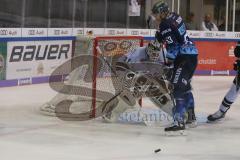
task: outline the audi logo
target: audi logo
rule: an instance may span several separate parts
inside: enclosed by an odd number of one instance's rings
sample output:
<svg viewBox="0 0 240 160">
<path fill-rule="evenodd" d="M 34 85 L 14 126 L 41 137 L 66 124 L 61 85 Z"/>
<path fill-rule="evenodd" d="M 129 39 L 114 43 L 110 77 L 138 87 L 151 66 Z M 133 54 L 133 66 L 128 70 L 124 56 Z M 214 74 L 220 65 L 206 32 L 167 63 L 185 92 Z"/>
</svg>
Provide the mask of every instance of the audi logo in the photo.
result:
<svg viewBox="0 0 240 160">
<path fill-rule="evenodd" d="M 240 33 L 236 33 L 235 36 L 235 38 L 240 38 Z"/>
<path fill-rule="evenodd" d="M 132 31 L 131 34 L 134 35 L 139 35 L 139 32 L 137 31 Z"/>
<path fill-rule="evenodd" d="M 214 33 L 205 33 L 205 36 L 208 37 L 213 37 L 214 35 Z"/>
<path fill-rule="evenodd" d="M 60 35 L 60 30 L 54 30 L 54 35 Z"/>
<path fill-rule="evenodd" d="M 108 33 L 110 35 L 115 35 L 115 30 L 109 30 Z"/>
<path fill-rule="evenodd" d="M 35 35 L 35 30 L 29 30 L 29 35 Z"/>
<path fill-rule="evenodd" d="M 0 35 L 7 35 L 8 33 L 8 31 L 6 30 L 0 30 Z"/>
</svg>

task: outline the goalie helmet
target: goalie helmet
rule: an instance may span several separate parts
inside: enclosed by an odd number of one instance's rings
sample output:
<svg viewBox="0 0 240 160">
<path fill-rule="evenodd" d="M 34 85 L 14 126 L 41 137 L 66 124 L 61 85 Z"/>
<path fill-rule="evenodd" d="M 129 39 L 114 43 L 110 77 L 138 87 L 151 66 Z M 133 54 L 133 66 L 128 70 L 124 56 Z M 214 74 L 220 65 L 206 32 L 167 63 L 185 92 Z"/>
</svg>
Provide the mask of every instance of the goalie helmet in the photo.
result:
<svg viewBox="0 0 240 160">
<path fill-rule="evenodd" d="M 169 12 L 169 8 L 167 3 L 166 3 L 162 0 L 154 4 L 152 8 L 152 12 L 153 14 L 157 14 L 167 12 Z"/>
<path fill-rule="evenodd" d="M 160 47 L 161 49 L 160 43 L 159 43 L 156 41 L 152 42 L 150 42 L 146 48 L 147 55 L 149 56 L 150 61 L 157 61 L 160 57 L 161 50 Z"/>
</svg>

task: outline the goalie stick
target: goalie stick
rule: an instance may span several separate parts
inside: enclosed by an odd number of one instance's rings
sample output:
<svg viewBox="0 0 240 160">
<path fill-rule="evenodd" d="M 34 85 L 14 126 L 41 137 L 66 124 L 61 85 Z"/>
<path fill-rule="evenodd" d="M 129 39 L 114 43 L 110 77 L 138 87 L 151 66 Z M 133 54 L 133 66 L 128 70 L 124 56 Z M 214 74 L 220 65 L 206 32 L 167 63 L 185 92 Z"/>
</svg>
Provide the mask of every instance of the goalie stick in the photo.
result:
<svg viewBox="0 0 240 160">
<path fill-rule="evenodd" d="M 164 60 L 165 65 L 167 65 L 166 55 L 165 52 L 164 47 L 162 44 L 161 46 L 163 54 Z M 169 94 L 171 98 L 173 105 L 174 108 L 176 108 L 176 106 L 173 94 L 171 91 Z M 166 77 L 164 77 L 165 79 L 166 81 Z"/>
<path fill-rule="evenodd" d="M 108 104 L 123 93 L 124 91 L 124 89 L 119 90 L 113 97 L 112 97 L 107 101 L 105 102 L 106 106 Z M 103 56 L 103 58 L 101 57 L 102 60 L 106 63 L 109 68 L 110 68 L 112 74 L 113 72 L 114 76 L 118 77 L 118 75 L 116 71 L 109 63 Z M 104 54 L 100 47 L 98 46 L 96 46 L 97 51 L 101 54 L 103 55 Z M 103 112 L 104 110 L 105 109 L 108 107 L 103 107 Z M 126 97 L 126 100 L 130 99 Z"/>
</svg>

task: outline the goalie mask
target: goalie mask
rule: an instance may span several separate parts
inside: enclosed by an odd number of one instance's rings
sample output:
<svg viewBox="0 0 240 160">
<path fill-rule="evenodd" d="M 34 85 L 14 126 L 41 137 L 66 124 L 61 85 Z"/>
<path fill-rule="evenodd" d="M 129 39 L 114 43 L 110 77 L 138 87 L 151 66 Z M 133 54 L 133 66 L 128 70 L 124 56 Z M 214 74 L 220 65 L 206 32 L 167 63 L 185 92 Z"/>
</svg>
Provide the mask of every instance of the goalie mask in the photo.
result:
<svg viewBox="0 0 240 160">
<path fill-rule="evenodd" d="M 158 42 L 154 41 L 155 42 L 150 42 L 146 48 L 146 51 L 149 57 L 150 61 L 157 61 L 160 57 L 161 50 L 160 49 L 160 44 Z"/>
</svg>

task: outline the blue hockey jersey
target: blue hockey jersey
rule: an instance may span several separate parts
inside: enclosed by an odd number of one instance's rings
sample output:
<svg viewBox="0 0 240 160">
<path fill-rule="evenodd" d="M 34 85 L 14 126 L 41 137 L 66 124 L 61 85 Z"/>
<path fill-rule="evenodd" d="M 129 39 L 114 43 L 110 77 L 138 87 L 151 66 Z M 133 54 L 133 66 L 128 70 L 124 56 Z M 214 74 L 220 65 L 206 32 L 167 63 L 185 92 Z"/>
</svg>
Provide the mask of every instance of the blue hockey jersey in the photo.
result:
<svg viewBox="0 0 240 160">
<path fill-rule="evenodd" d="M 182 17 L 177 14 L 173 12 L 166 17 L 166 18 L 162 20 L 159 26 L 159 30 L 156 33 L 156 37 L 159 42 L 166 44 L 167 54 L 167 58 L 174 59 L 176 58 L 178 54 L 198 54 L 198 52 L 194 44 L 187 34 L 186 29 L 185 23 L 183 21 Z"/>
</svg>

